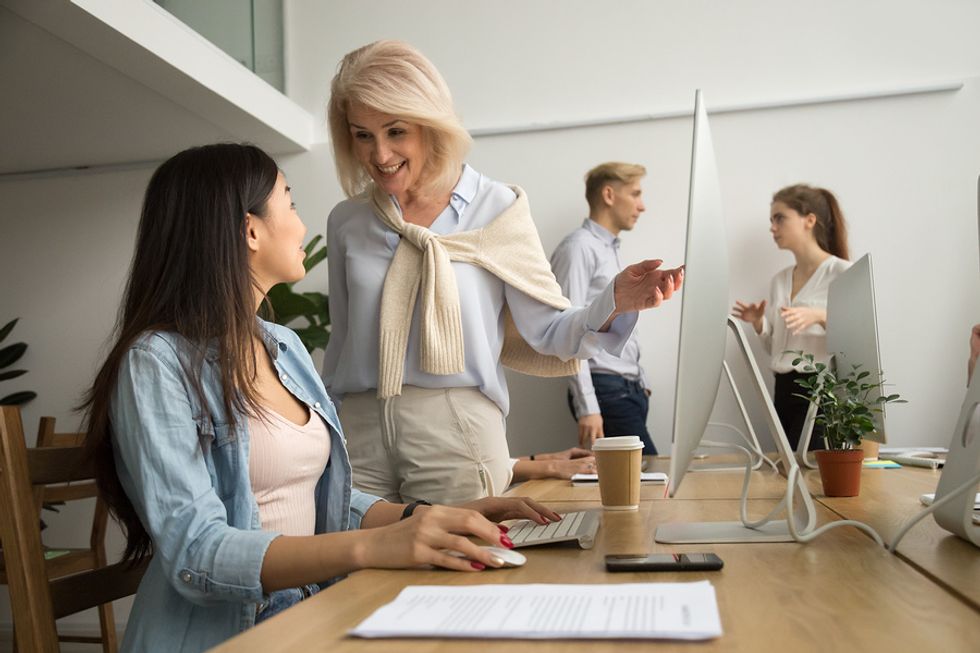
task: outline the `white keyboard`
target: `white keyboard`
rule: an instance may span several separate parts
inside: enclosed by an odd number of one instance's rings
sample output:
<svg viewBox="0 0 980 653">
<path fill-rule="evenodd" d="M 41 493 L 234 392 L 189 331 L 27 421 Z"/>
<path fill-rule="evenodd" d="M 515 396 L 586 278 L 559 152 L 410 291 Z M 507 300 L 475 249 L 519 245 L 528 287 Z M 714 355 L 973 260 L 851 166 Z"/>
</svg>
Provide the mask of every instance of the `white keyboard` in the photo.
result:
<svg viewBox="0 0 980 653">
<path fill-rule="evenodd" d="M 567 541 L 576 541 L 581 548 L 588 549 L 593 547 L 599 524 L 599 511 L 566 512 L 559 521 L 543 525 L 537 524 L 529 520 L 522 520 L 512 524 L 507 534 L 516 548 L 551 543 Z"/>
</svg>

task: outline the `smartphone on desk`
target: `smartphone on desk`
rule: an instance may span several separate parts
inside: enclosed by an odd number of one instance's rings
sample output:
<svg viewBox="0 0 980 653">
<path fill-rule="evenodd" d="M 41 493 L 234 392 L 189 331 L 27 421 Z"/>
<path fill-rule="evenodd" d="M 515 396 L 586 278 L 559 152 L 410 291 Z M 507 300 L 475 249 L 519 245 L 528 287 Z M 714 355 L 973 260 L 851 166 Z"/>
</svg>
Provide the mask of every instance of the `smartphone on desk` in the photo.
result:
<svg viewBox="0 0 980 653">
<path fill-rule="evenodd" d="M 666 554 L 613 554 L 605 556 L 606 569 L 610 572 L 629 571 L 707 571 L 720 570 L 723 566 L 723 561 L 714 553 L 668 553 Z"/>
</svg>

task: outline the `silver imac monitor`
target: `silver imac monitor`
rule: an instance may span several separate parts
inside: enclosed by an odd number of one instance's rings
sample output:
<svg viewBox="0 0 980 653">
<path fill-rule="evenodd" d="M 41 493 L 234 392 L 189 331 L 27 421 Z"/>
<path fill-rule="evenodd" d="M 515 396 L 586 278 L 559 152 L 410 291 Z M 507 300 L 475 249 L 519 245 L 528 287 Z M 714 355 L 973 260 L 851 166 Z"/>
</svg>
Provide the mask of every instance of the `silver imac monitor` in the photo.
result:
<svg viewBox="0 0 980 653">
<path fill-rule="evenodd" d="M 798 467 L 746 338 L 738 322 L 729 316 L 729 266 L 719 182 L 705 105 L 699 90 L 695 97 L 694 129 L 685 256 L 685 280 L 683 290 L 675 394 L 672 448 L 668 492 L 672 498 L 678 490 L 706 428 L 713 408 L 724 365 L 727 333 L 731 330 L 752 379 L 749 390 L 766 409 L 765 415 L 787 474 Z M 777 542 L 795 540 L 786 520 L 764 519 L 754 523 L 745 521 L 715 522 L 667 523 L 657 526 L 655 541 L 675 544 L 721 542 Z M 790 505 L 785 507 L 798 532 L 807 532 L 815 526 L 815 508 L 804 484 L 798 482 L 791 492 Z"/>
<path fill-rule="evenodd" d="M 950 495 L 957 495 L 934 511 L 934 518 L 940 526 L 980 548 L 980 526 L 977 522 L 977 513 L 974 509 L 976 488 L 980 480 L 980 368 L 974 370 L 972 381 L 969 385 L 950 443 L 945 463 L 935 496 L 936 503 Z M 978 177 L 978 233 L 980 233 L 980 177 Z"/>
<path fill-rule="evenodd" d="M 827 350 L 834 358 L 835 368 L 838 373 L 846 373 L 852 369 L 852 365 L 860 365 L 860 370 L 871 372 L 869 379 L 879 379 L 882 372 L 878 335 L 872 261 L 870 254 L 865 254 L 829 285 L 827 309 Z M 885 443 L 886 439 L 884 404 L 880 406 L 883 411 L 874 415 L 876 432 L 865 437 L 870 440 Z M 875 391 L 870 398 L 873 402 L 881 393 Z"/>
<path fill-rule="evenodd" d="M 705 107 L 700 89 L 696 92 L 685 255 L 685 276 L 682 300 L 674 408 L 672 445 L 669 480 L 669 494 L 673 497 L 691 462 L 709 420 L 721 378 L 726 346 L 726 322 L 729 306 L 729 263 L 721 196 L 714 151 Z"/>
</svg>

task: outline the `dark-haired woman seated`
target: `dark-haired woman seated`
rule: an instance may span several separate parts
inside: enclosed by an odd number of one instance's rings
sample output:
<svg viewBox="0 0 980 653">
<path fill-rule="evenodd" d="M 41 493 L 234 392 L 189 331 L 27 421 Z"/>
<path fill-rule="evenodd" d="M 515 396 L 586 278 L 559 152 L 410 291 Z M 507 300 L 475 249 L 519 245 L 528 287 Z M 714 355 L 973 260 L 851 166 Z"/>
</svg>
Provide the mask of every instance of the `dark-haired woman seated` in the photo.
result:
<svg viewBox="0 0 980 653">
<path fill-rule="evenodd" d="M 502 562 L 466 538 L 471 535 L 496 545 L 513 546 L 494 520 L 523 517 L 544 523 L 559 516 L 525 499 L 485 499 L 457 507 L 391 504 L 351 488 L 351 469 L 336 412 L 302 343 L 292 331 L 255 317 L 269 288 L 304 277 L 304 227 L 290 198 L 290 190 L 272 158 L 254 146 L 225 144 L 186 150 L 161 165 L 149 181 L 116 340 L 90 391 L 87 401 L 89 444 L 97 461 L 99 487 L 127 534 L 126 560 L 154 555 L 136 597 L 123 644 L 124 650 L 202 651 L 318 591 L 318 586 L 360 568 L 432 565 L 471 573 Z"/>
</svg>

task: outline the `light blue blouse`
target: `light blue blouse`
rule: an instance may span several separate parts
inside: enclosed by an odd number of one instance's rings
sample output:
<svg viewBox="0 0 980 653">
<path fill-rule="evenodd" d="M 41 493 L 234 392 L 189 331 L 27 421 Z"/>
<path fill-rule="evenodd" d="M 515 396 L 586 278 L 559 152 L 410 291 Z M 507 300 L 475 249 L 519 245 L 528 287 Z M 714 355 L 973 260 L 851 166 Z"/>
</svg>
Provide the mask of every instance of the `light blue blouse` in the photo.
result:
<svg viewBox="0 0 980 653">
<path fill-rule="evenodd" d="M 465 370 L 456 375 L 432 375 L 419 369 L 419 305 L 413 315 L 404 370 L 404 384 L 427 388 L 476 387 L 497 404 L 506 416 L 509 408 L 507 385 L 500 359 L 504 335 L 503 307 L 508 304 L 520 334 L 538 352 L 566 359 L 588 359 L 603 349 L 618 354 L 627 343 L 637 320 L 636 312 L 616 317 L 607 333 L 598 332 L 615 308 L 612 282 L 587 307 L 574 307 L 561 311 L 541 303 L 510 286 L 486 270 L 468 263 L 452 262 L 459 291 L 464 342 Z M 368 200 L 355 198 L 337 204 L 327 220 L 331 337 L 324 356 L 323 381 L 334 402 L 338 404 L 346 394 L 377 389 L 380 303 L 385 277 L 400 236 L 377 219 Z M 447 206 L 429 228 L 442 235 L 483 228 L 517 199 L 510 188 L 465 166 Z"/>
<path fill-rule="evenodd" d="M 154 555 L 138 589 L 123 641 L 123 651 L 205 651 L 253 625 L 257 606 L 265 598 L 259 575 L 266 550 L 278 533 L 261 530 L 258 509 L 250 484 L 248 419 L 237 414 L 234 429 L 225 415 L 216 350 L 209 348 L 201 373 L 205 402 L 199 400 L 186 371 L 192 360 L 187 341 L 174 333 L 154 332 L 143 335 L 124 355 L 110 405 L 116 473 L 153 542 Z M 362 516 L 379 498 L 351 489 L 351 471 L 338 418 L 309 356 L 296 334 L 287 328 L 260 320 L 268 349 L 283 385 L 329 425 L 332 452 L 315 491 L 317 533 L 359 528 Z"/>
</svg>

